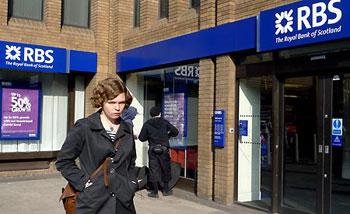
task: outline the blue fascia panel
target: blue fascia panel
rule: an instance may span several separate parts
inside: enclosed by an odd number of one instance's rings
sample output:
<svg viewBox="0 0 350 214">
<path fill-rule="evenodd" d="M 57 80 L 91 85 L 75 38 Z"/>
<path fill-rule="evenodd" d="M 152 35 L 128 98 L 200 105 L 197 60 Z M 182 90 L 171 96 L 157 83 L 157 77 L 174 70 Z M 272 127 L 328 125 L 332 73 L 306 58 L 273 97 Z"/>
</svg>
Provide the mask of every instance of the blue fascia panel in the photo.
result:
<svg viewBox="0 0 350 214">
<path fill-rule="evenodd" d="M 66 49 L 47 46 L 20 43 L 14 42 L 4 41 L 0 41 L 0 68 L 12 70 L 33 71 L 39 72 L 56 73 L 66 73 Z"/>
<path fill-rule="evenodd" d="M 70 70 L 73 71 L 87 72 L 92 73 L 96 73 L 97 69 L 97 54 L 92 52 L 87 52 L 74 50 L 70 50 Z"/>
<path fill-rule="evenodd" d="M 309 0 L 307 1 L 300 1 L 264 11 L 260 12 L 258 19 L 258 52 L 271 51 L 287 48 L 291 48 L 299 46 L 337 40 L 350 37 L 350 0 Z"/>
<path fill-rule="evenodd" d="M 132 49 L 121 52 L 117 54 L 117 72 L 124 72 L 162 65 L 172 63 L 209 57 L 243 50 L 254 49 L 256 48 L 256 17 L 250 18 L 231 23 L 226 24 L 170 39 Z"/>
</svg>

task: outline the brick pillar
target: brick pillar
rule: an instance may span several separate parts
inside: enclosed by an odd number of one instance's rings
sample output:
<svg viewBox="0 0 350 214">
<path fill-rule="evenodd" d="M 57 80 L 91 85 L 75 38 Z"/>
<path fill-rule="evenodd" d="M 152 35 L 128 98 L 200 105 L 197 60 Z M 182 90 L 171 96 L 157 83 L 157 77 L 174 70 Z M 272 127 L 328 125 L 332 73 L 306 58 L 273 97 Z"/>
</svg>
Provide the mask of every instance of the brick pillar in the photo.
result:
<svg viewBox="0 0 350 214">
<path fill-rule="evenodd" d="M 117 1 L 116 4 L 110 6 L 112 6 L 111 11 L 112 9 L 111 22 L 111 26 L 114 26 L 109 30 L 111 31 L 110 36 L 110 40 L 109 40 L 111 48 L 110 59 L 111 64 L 110 65 L 111 68 L 114 73 L 116 72 L 116 64 L 119 62 L 116 62 L 116 53 L 123 50 L 123 35 L 128 34 L 126 33 L 133 29 L 134 13 L 134 2 L 133 0 L 130 0 L 126 1 Z"/>
<path fill-rule="evenodd" d="M 216 10 L 215 5 L 215 0 L 203 0 L 201 1 L 200 10 L 200 29 L 204 29 L 209 28 L 215 26 L 215 14 Z"/>
<path fill-rule="evenodd" d="M 63 15 L 62 12 L 62 1 L 60 0 L 53 0 L 49 1 L 44 1 L 44 8 L 43 13 L 44 11 L 43 19 L 47 29 L 48 29 L 48 31 L 53 33 L 57 33 L 59 34 L 61 30 L 61 16 Z"/>
<path fill-rule="evenodd" d="M 219 25 L 234 21 L 235 10 L 236 8 L 236 2 L 238 1 L 226 0 L 218 0 L 217 17 L 217 24 Z"/>
<path fill-rule="evenodd" d="M 236 73 L 236 68 L 234 63 L 230 56 L 221 56 L 217 57 L 216 72 L 216 109 L 226 110 L 226 139 L 224 148 L 215 148 L 215 193 L 214 191 L 215 201 L 225 204 L 230 204 L 233 202 L 234 188 L 234 159 L 235 141 L 236 141 L 234 133 L 229 133 L 230 128 L 237 130 L 235 126 L 235 111 L 236 99 L 235 95 Z"/>
<path fill-rule="evenodd" d="M 92 92 L 93 88 L 97 85 L 98 81 L 106 78 L 106 77 L 115 75 L 115 72 L 113 73 L 114 70 L 110 70 L 110 59 L 109 57 L 112 52 L 110 45 L 109 47 L 110 27 L 110 0 L 97 0 L 95 1 L 91 1 L 91 8 L 92 6 L 91 15 L 91 28 L 94 32 L 95 38 L 95 43 L 97 54 L 97 72 L 94 77 L 86 81 L 86 87 L 85 100 L 87 101 L 85 105 L 85 114 L 86 116 L 90 114 L 96 110 L 91 106 L 90 99 Z"/>
<path fill-rule="evenodd" d="M 158 10 L 159 6 L 158 4 L 158 0 L 141 0 L 141 5 L 140 12 L 141 10 L 140 19 L 140 25 L 141 31 L 144 31 L 152 26 L 156 21 L 159 17 Z"/>
<path fill-rule="evenodd" d="M 0 26 L 6 27 L 5 26 L 7 25 L 8 11 L 8 1 L 0 1 Z"/>
<path fill-rule="evenodd" d="M 197 188 L 197 193 L 198 197 L 208 199 L 212 199 L 213 170 L 213 160 L 211 138 L 212 140 L 212 120 L 214 100 L 214 62 L 210 59 L 202 59 L 199 64 L 200 68 L 199 92 L 198 115 L 198 165 Z"/>
<path fill-rule="evenodd" d="M 189 6 L 189 1 L 187 0 L 172 0 L 174 1 L 169 1 L 169 22 L 176 22 L 184 12 L 186 10 L 188 10 Z"/>
</svg>

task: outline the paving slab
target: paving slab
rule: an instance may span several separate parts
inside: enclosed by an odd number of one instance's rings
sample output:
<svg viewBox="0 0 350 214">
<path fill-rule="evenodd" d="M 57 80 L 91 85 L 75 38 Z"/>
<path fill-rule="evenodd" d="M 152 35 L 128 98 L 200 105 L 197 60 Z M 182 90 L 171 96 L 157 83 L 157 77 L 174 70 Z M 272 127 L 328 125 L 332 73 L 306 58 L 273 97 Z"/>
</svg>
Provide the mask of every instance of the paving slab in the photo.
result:
<svg viewBox="0 0 350 214">
<path fill-rule="evenodd" d="M 0 178 L 0 214 L 63 214 L 64 212 L 62 204 L 58 200 L 61 189 L 67 182 L 58 174 L 50 175 L 26 177 L 12 177 Z M 216 203 L 200 199 L 192 193 L 188 193 L 182 190 L 174 189 L 174 195 L 165 197 L 160 194 L 159 199 L 149 198 L 146 190 L 141 191 L 136 193 L 135 200 L 136 209 L 138 214 L 179 214 L 192 214 L 201 213 L 216 214 L 235 213 L 250 214 L 265 213 L 238 205 L 220 205 Z"/>
</svg>

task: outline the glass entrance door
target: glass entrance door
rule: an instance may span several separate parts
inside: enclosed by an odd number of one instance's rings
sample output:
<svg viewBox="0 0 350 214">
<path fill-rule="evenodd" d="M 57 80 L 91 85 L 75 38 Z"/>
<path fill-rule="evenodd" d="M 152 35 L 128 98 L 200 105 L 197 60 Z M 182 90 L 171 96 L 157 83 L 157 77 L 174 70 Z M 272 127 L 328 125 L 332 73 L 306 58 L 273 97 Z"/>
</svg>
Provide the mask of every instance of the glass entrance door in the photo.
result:
<svg viewBox="0 0 350 214">
<path fill-rule="evenodd" d="M 284 79 L 284 126 L 285 124 L 284 136 L 282 166 L 282 187 L 281 213 L 300 213 L 341 214 L 349 213 L 350 207 L 350 74 L 341 74 L 343 75 L 314 76 L 291 78 Z"/>
<path fill-rule="evenodd" d="M 301 213 L 316 213 L 317 207 L 317 173 L 319 161 L 317 155 L 317 140 L 316 136 L 317 132 L 316 93 L 316 77 L 310 76 L 308 77 L 286 78 L 284 84 L 284 129 L 283 160 L 283 176 L 282 205 L 283 213 L 293 213 L 297 211 Z"/>
<path fill-rule="evenodd" d="M 332 162 L 330 167 L 331 183 L 331 194 L 330 192 L 331 203 L 330 209 L 332 214 L 344 214 L 350 212 L 350 74 L 345 74 L 343 75 L 336 75 L 332 77 L 333 89 L 333 127 L 331 145 L 332 150 L 331 151 L 332 158 L 331 159 Z M 337 125 L 342 131 L 340 134 L 336 133 Z M 342 124 L 338 124 L 340 120 Z"/>
</svg>

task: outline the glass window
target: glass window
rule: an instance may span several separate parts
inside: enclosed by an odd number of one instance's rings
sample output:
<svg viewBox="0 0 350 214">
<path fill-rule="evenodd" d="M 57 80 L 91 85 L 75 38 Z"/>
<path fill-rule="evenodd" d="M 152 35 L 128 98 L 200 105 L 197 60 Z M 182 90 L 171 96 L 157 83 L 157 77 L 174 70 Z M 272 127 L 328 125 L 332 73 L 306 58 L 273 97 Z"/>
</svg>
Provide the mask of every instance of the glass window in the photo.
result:
<svg viewBox="0 0 350 214">
<path fill-rule="evenodd" d="M 28 19 L 38 20 L 42 20 L 43 8 L 43 0 L 9 0 L 8 4 L 9 8 L 8 13 L 9 13 L 9 17 L 23 18 Z"/>
<path fill-rule="evenodd" d="M 159 3 L 159 17 L 162 18 L 168 18 L 169 16 L 169 1 L 167 0 L 160 0 Z"/>
<path fill-rule="evenodd" d="M 141 130 L 142 124 L 150 118 L 149 111 L 153 106 L 162 106 L 162 116 L 179 129 L 179 135 L 169 140 L 171 151 L 171 156 L 172 162 L 176 163 L 181 168 L 180 175 L 186 178 L 195 179 L 197 170 L 198 132 L 198 97 L 199 75 L 199 65 L 196 63 L 142 72 L 134 73 L 127 76 L 126 84 L 133 94 L 134 99 L 132 105 L 135 105 L 139 109 L 143 109 L 143 121 L 135 122 L 134 131 Z M 147 163 L 144 157 L 147 152 L 140 152 L 137 159 L 145 161 L 139 165 L 146 165 Z"/>
<path fill-rule="evenodd" d="M 134 27 L 140 27 L 140 0 L 135 0 L 134 3 Z"/>
<path fill-rule="evenodd" d="M 198 9 L 200 8 L 200 0 L 191 0 L 191 8 Z"/>
<path fill-rule="evenodd" d="M 53 151 L 57 151 L 61 148 L 67 133 L 68 123 L 68 75 L 60 74 L 55 74 L 32 72 L 13 71 L 9 70 L 0 73 L 0 79 L 3 81 L 7 81 L 23 83 L 32 83 L 41 85 L 41 103 L 39 103 L 39 108 L 41 109 L 39 118 L 40 124 L 40 140 L 1 140 L 0 147 L 0 153 L 19 152 Z M 82 111 L 81 108 L 84 109 L 84 103 L 78 107 L 78 111 Z M 83 94 L 78 96 L 85 96 Z"/>
<path fill-rule="evenodd" d="M 64 25 L 68 25 L 88 28 L 90 24 L 90 0 L 63 0 L 62 5 L 63 9 L 62 14 L 63 12 L 62 19 L 62 24 Z"/>
</svg>

